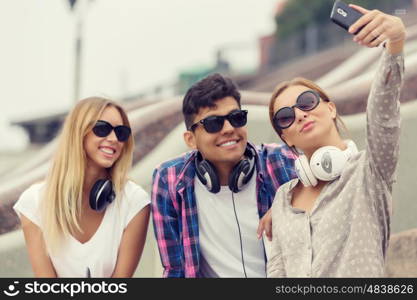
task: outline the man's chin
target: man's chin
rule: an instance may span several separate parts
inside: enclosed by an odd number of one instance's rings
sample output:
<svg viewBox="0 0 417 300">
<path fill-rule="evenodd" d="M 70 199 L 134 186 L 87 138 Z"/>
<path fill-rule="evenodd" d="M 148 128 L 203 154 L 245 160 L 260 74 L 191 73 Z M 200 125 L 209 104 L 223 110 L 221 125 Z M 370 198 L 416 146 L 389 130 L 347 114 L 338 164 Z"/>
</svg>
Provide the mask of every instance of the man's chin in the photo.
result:
<svg viewBox="0 0 417 300">
<path fill-rule="evenodd" d="M 228 154 L 220 153 L 218 154 L 213 161 L 214 162 L 222 164 L 233 164 L 233 165 L 237 163 L 242 159 L 243 155 L 243 153 L 239 153 L 241 152 L 235 154 L 229 153 Z"/>
</svg>

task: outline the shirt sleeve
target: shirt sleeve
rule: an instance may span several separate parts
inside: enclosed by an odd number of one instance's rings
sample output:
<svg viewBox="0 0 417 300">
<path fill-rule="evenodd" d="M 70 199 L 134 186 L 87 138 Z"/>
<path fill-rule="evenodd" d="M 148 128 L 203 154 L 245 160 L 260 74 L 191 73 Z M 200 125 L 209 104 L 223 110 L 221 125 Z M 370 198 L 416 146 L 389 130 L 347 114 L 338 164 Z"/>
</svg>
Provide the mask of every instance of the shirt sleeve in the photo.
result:
<svg viewBox="0 0 417 300">
<path fill-rule="evenodd" d="M 163 277 L 185 277 L 184 266 L 184 260 L 182 246 L 179 231 L 180 222 L 178 214 L 173 204 L 174 199 L 171 199 L 168 184 L 166 177 L 167 169 L 156 169 L 153 174 L 153 181 L 151 197 L 152 206 L 151 206 L 154 231 L 161 259 L 162 265 L 164 269 L 163 273 Z"/>
<path fill-rule="evenodd" d="M 133 191 L 126 197 L 128 197 L 127 202 L 128 203 L 125 221 L 125 228 L 127 227 L 130 222 L 142 208 L 149 204 L 150 204 L 150 198 L 148 194 L 143 189 L 143 188 L 138 185 L 137 185 L 132 182 L 126 184 L 130 184 L 134 186 Z"/>
<path fill-rule="evenodd" d="M 281 278 L 286 277 L 285 267 L 280 242 L 278 235 L 278 231 L 277 227 L 273 225 L 272 228 L 272 243 L 271 247 L 270 256 L 267 263 L 267 278 Z M 272 219 L 276 218 L 274 211 L 277 207 L 277 202 L 279 201 L 274 201 L 272 208 Z"/>
<path fill-rule="evenodd" d="M 30 187 L 22 193 L 18 200 L 13 207 L 16 212 L 19 216 L 23 215 L 27 218 L 32 222 L 41 228 L 41 224 L 40 201 L 40 192 L 41 184 L 35 184 Z"/>
<path fill-rule="evenodd" d="M 370 169 L 378 175 L 391 187 L 394 180 L 394 174 L 398 160 L 400 129 L 400 92 L 404 78 L 404 58 L 402 53 L 395 55 L 390 54 L 384 49 L 376 76 L 373 82 L 368 100 L 367 109 L 367 154 L 369 158 Z"/>
<path fill-rule="evenodd" d="M 270 144 L 263 144 L 261 147 L 262 152 L 262 156 L 265 160 L 265 164 L 266 172 L 272 184 L 275 191 L 281 186 L 292 179 L 297 177 L 294 166 L 294 162 L 296 157 L 292 152 L 286 145 Z"/>
</svg>

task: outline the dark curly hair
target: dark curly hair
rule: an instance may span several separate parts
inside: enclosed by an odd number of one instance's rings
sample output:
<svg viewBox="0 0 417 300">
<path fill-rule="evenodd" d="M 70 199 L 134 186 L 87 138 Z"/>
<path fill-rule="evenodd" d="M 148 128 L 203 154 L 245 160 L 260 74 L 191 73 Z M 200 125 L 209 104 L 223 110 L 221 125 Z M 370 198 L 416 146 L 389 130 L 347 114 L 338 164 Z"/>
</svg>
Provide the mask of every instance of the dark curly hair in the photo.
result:
<svg viewBox="0 0 417 300">
<path fill-rule="evenodd" d="M 241 105 L 240 102 L 241 96 L 235 83 L 230 78 L 224 77 L 220 73 L 215 73 L 208 76 L 194 84 L 191 88 L 189 88 L 183 99 L 183 114 L 186 127 L 188 131 L 193 124 L 195 116 L 199 113 L 200 108 L 210 107 L 215 107 L 215 102 L 223 98 L 230 96 L 236 100 L 240 109 Z"/>
</svg>

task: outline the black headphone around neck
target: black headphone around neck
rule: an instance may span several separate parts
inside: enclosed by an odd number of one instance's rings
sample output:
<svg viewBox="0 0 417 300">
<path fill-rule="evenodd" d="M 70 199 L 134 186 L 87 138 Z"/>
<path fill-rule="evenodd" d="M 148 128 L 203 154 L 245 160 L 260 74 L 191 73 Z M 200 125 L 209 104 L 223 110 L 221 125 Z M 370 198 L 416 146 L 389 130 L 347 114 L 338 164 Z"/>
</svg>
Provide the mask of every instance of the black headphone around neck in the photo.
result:
<svg viewBox="0 0 417 300">
<path fill-rule="evenodd" d="M 113 190 L 113 185 L 110 179 L 100 179 L 95 182 L 95 183 L 91 189 L 89 199 L 90 207 L 94 210 L 99 211 L 103 211 L 107 205 L 111 203 L 115 198 L 115 194 Z"/>
<path fill-rule="evenodd" d="M 245 158 L 235 165 L 229 177 L 229 183 L 228 185 L 230 190 L 235 193 L 239 192 L 243 187 L 244 185 L 248 183 L 252 176 L 254 172 L 255 168 L 255 151 L 252 147 L 248 145 L 245 150 L 244 154 Z M 203 185 L 205 185 L 208 190 L 213 193 L 218 193 L 220 190 L 220 183 L 215 166 L 209 161 L 204 159 L 199 151 L 196 156 L 195 161 L 196 172 L 197 176 Z"/>
</svg>

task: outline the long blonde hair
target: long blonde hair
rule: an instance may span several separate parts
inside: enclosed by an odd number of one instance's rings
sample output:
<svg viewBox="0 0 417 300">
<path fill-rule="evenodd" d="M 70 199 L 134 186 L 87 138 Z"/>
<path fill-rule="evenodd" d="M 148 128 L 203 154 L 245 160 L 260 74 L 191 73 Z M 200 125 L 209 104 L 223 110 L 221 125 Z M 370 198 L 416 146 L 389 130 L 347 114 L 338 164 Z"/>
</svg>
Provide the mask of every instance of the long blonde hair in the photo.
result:
<svg viewBox="0 0 417 300">
<path fill-rule="evenodd" d="M 58 142 L 58 146 L 52 161 L 52 165 L 46 177 L 45 189 L 42 198 L 41 210 L 45 241 L 49 251 L 54 251 L 58 249 L 63 236 L 67 236 L 76 232 L 82 232 L 79 222 L 82 209 L 82 201 L 85 171 L 87 163 L 87 157 L 84 148 L 84 138 L 91 130 L 105 109 L 111 106 L 116 108 L 120 113 L 123 120 L 123 125 L 130 126 L 127 115 L 121 106 L 110 100 L 97 97 L 91 97 L 78 102 L 66 118 Z M 134 142 L 132 134 L 125 143 L 119 158 L 108 171 L 114 186 L 116 196 L 121 194 L 127 179 L 127 175 L 132 163 Z"/>
</svg>

